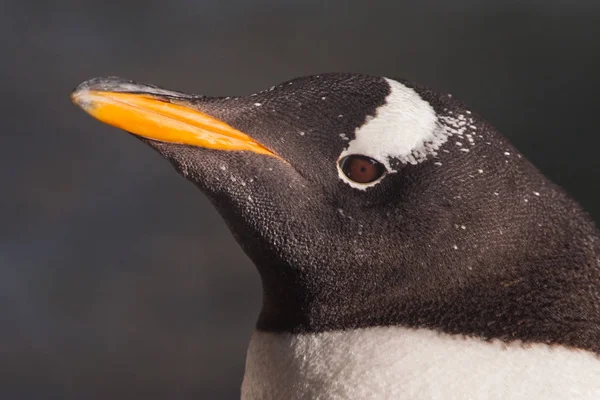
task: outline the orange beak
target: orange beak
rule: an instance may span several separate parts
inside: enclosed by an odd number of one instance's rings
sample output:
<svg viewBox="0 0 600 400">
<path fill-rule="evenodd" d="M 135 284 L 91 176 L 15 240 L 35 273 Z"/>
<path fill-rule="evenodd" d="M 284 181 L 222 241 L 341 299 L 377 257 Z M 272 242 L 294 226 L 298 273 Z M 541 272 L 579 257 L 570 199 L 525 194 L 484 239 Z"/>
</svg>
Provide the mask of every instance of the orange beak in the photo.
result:
<svg viewBox="0 0 600 400">
<path fill-rule="evenodd" d="M 244 133 L 219 120 L 188 106 L 171 102 L 168 98 L 162 98 L 156 93 L 133 93 L 96 89 L 91 85 L 84 83 L 72 93 L 71 97 L 73 102 L 89 114 L 102 122 L 124 130 L 138 136 L 157 141 L 195 146 L 211 149 L 229 151 L 249 151 L 254 153 L 279 157 L 273 152 Z"/>
</svg>

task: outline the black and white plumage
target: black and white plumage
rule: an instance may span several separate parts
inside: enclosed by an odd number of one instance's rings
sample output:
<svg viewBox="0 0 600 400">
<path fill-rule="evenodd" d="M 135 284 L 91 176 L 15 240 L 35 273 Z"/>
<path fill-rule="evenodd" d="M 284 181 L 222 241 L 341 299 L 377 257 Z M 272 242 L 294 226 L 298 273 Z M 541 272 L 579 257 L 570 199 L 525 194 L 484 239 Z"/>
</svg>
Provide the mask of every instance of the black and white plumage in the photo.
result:
<svg viewBox="0 0 600 400">
<path fill-rule="evenodd" d="M 140 135 L 210 198 L 260 273 L 263 284 L 263 307 L 249 348 L 242 397 L 249 399 L 287 398 L 522 399 L 599 399 L 600 395 L 600 242 L 597 228 L 580 206 L 536 169 L 495 129 L 453 98 L 407 82 L 355 74 L 326 74 L 296 79 L 251 96 L 228 98 L 193 96 L 112 78 L 89 80 L 74 92 L 74 100 L 94 116 L 98 111 L 90 93 L 128 93 L 195 110 L 242 132 L 276 156 L 247 151 L 223 151 Z M 384 167 L 386 173 L 371 182 L 362 183 L 348 177 L 340 161 L 355 155 L 364 156 Z M 128 126 L 103 119 L 129 131 Z"/>
</svg>

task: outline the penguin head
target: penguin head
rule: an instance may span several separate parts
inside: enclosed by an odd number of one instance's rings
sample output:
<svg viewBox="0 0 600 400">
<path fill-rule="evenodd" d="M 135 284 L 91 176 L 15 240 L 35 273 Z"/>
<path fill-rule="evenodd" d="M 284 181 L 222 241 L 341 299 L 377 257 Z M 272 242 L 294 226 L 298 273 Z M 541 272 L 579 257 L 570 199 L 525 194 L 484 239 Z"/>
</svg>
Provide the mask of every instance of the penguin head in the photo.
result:
<svg viewBox="0 0 600 400">
<path fill-rule="evenodd" d="M 437 326 L 445 319 L 459 321 L 465 308 L 454 300 L 466 293 L 478 300 L 501 301 L 503 297 L 491 295 L 504 283 L 521 279 L 525 269 L 538 267 L 523 260 L 554 254 L 552 245 L 535 246 L 553 235 L 554 244 L 562 240 L 545 217 L 552 215 L 564 221 L 581 212 L 569 201 L 488 124 L 450 96 L 403 81 L 363 75 L 334 73 L 298 78 L 249 96 L 212 98 L 175 92 L 114 78 L 99 78 L 81 84 L 72 95 L 75 102 L 96 118 L 136 135 L 170 161 L 179 173 L 197 185 L 207 195 L 223 217 L 240 245 L 258 268 L 263 283 L 264 303 L 258 326 L 266 330 L 313 331 L 381 324 L 393 317 L 410 326 Z"/>
</svg>

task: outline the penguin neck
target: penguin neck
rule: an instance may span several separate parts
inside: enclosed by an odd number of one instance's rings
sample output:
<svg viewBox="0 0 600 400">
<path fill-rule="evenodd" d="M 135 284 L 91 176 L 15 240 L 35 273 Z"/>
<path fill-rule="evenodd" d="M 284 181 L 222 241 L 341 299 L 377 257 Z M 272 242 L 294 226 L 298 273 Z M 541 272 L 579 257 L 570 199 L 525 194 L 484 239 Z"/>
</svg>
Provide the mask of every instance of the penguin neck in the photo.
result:
<svg viewBox="0 0 600 400">
<path fill-rule="evenodd" d="M 498 341 L 482 341 L 477 339 L 443 334 L 423 329 L 412 329 L 396 326 L 304 334 L 277 333 L 256 331 L 252 337 L 248 351 L 242 391 L 242 399 L 319 398 L 358 398 L 365 399 L 398 398 L 422 399 L 443 398 L 450 392 L 455 399 L 529 399 L 534 398 L 557 399 L 576 398 L 585 400 L 597 399 L 600 394 L 600 357 L 588 352 L 539 344 L 526 346 L 519 343 L 506 344 Z"/>
<path fill-rule="evenodd" d="M 486 202 L 457 199 L 445 206 L 433 202 L 438 198 L 447 199 L 453 196 L 434 196 L 426 219 L 417 205 L 394 220 L 389 232 L 401 232 L 387 241 L 391 246 L 376 253 L 398 255 L 389 259 L 390 265 L 368 265 L 364 269 L 367 273 L 348 281 L 349 271 L 338 265 L 318 266 L 331 277 L 320 293 L 318 284 L 313 284 L 310 292 L 300 285 L 290 266 L 270 265 L 272 258 L 253 258 L 261 273 L 263 284 L 263 306 L 257 326 L 259 330 L 300 334 L 394 325 L 429 329 L 487 339 L 563 345 L 600 353 L 600 311 L 592 300 L 600 297 L 600 237 L 592 220 L 565 193 L 536 173 L 541 182 L 531 186 L 542 192 L 529 190 L 526 198 L 521 197 L 526 183 L 520 182 L 512 191 L 498 197 L 490 187 Z M 393 246 L 417 238 L 410 246 Z M 513 206 L 514 199 L 523 201 Z M 343 254 L 331 260 L 342 259 Z"/>
</svg>

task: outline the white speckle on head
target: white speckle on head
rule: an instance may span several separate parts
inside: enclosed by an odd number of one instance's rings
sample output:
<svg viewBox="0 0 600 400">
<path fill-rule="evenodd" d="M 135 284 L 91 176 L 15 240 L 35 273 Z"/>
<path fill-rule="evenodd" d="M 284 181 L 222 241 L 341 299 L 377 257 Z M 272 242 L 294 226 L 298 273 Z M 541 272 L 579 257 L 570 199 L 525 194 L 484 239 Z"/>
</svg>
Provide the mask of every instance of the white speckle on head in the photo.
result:
<svg viewBox="0 0 600 400">
<path fill-rule="evenodd" d="M 466 114 L 470 114 L 469 115 L 473 113 L 469 110 L 466 110 Z"/>
<path fill-rule="evenodd" d="M 484 172 L 483 171 L 482 169 L 478 169 L 478 171 L 480 174 Z"/>
<path fill-rule="evenodd" d="M 427 156 L 434 155 L 441 145 L 447 141 L 448 135 L 438 122 L 438 118 L 433 108 L 427 101 L 423 100 L 417 92 L 398 82 L 386 78 L 390 88 L 390 93 L 386 99 L 386 103 L 377 109 L 375 117 L 367 118 L 366 122 L 355 131 L 355 138 L 349 142 L 348 147 L 340 154 L 340 158 L 353 154 L 365 155 L 381 162 L 390 173 L 396 172 L 391 166 L 390 161 L 396 160 L 402 163 L 416 164 L 425 160 Z M 355 188 L 364 190 L 380 181 L 366 185 L 353 182 L 348 179 L 338 167 L 340 179 Z"/>
<path fill-rule="evenodd" d="M 227 169 L 226 165 L 222 164 L 221 164 L 219 168 L 223 171 L 225 171 Z"/>
<path fill-rule="evenodd" d="M 434 165 L 438 166 L 442 166 L 442 163 L 440 162 L 434 162 Z"/>
<path fill-rule="evenodd" d="M 259 107 L 263 104 L 261 103 L 256 102 L 258 103 L 254 103 L 255 106 Z"/>
<path fill-rule="evenodd" d="M 510 152 L 504 152 L 504 155 L 509 156 L 510 156 Z"/>
<path fill-rule="evenodd" d="M 306 135 L 305 134 L 305 132 L 301 131 L 298 133 L 302 136 Z"/>
<path fill-rule="evenodd" d="M 457 250 L 458 248 L 458 246 L 456 245 L 451 246 L 453 247 L 453 249 Z"/>
<path fill-rule="evenodd" d="M 326 100 L 326 97 L 321 97 L 322 100 Z"/>
<path fill-rule="evenodd" d="M 344 116 L 341 114 L 336 117 L 341 118 Z"/>
<path fill-rule="evenodd" d="M 495 196 L 499 196 L 499 193 L 498 192 L 494 192 L 493 193 Z"/>
<path fill-rule="evenodd" d="M 462 143 L 457 141 L 455 144 L 458 146 L 462 146 Z"/>
<path fill-rule="evenodd" d="M 533 194 L 536 196 L 540 196 L 540 193 L 535 191 L 533 191 Z"/>
<path fill-rule="evenodd" d="M 469 149 L 465 148 L 461 148 L 460 151 L 465 152 L 469 152 Z"/>
</svg>

